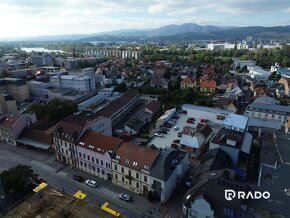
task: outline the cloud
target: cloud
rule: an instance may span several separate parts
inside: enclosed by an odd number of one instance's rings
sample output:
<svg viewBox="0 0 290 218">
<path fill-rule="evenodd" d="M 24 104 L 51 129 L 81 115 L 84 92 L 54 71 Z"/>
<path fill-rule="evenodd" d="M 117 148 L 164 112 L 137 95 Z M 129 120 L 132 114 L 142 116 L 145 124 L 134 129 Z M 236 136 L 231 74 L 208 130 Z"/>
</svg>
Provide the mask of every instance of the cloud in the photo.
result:
<svg viewBox="0 0 290 218">
<path fill-rule="evenodd" d="M 118 29 L 143 28 L 154 28 L 169 24 L 179 24 L 187 22 L 192 22 L 200 24 L 229 25 L 241 26 L 242 25 L 279 25 L 279 21 L 283 25 L 289 21 L 290 4 L 290 0 L 221 0 L 217 1 L 207 0 L 200 1 L 194 0 L 144 0 L 140 1 L 132 0 L 41 0 L 0 0 L 0 37 L 42 35 L 81 33 L 91 33 L 100 32 Z"/>
</svg>

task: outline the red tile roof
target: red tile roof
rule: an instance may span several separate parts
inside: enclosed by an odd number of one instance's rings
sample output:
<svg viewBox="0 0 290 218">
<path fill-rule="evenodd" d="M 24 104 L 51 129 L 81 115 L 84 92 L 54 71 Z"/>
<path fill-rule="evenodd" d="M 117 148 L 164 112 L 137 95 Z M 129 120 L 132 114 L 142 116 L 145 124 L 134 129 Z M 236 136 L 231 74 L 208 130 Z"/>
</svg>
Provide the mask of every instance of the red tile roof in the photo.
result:
<svg viewBox="0 0 290 218">
<path fill-rule="evenodd" d="M 159 101 L 154 101 L 150 102 L 150 103 L 146 105 L 146 109 L 147 109 L 153 112 L 154 113 L 155 113 L 159 110 L 161 105 Z"/>
<path fill-rule="evenodd" d="M 12 115 L 7 115 L 2 119 L 2 123 L 1 121 L 0 126 L 4 127 L 5 128 L 12 128 L 15 123 L 16 123 L 18 119 Z"/>
<path fill-rule="evenodd" d="M 108 153 L 112 154 L 116 151 L 118 147 L 123 141 L 123 140 L 116 137 L 109 136 L 98 133 L 94 131 L 86 131 L 83 135 L 78 141 L 77 145 L 96 152 L 104 154 L 106 152 L 110 152 Z"/>
<path fill-rule="evenodd" d="M 217 86 L 217 85 L 216 81 L 215 81 L 209 77 L 207 76 L 205 76 L 201 78 L 200 84 L 200 88 L 216 88 Z"/>
<path fill-rule="evenodd" d="M 181 81 L 181 84 L 190 84 L 194 85 L 195 84 L 195 80 L 189 77 L 187 77 Z"/>
<path fill-rule="evenodd" d="M 135 170 L 139 170 L 140 171 L 141 169 L 145 170 L 150 171 L 152 166 L 153 166 L 154 162 L 159 154 L 159 151 L 154 147 L 142 147 L 135 144 L 125 142 L 121 144 L 121 145 L 117 150 L 114 159 L 119 160 L 121 165 L 122 165 L 126 166 Z"/>
</svg>

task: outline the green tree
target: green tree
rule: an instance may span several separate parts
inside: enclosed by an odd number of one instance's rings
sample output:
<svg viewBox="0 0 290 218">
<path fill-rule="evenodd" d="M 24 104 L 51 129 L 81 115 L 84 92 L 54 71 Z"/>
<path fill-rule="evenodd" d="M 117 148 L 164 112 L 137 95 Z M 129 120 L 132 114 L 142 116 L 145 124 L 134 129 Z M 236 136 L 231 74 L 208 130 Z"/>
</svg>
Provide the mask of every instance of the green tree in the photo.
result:
<svg viewBox="0 0 290 218">
<path fill-rule="evenodd" d="M 127 91 L 127 86 L 125 82 L 123 82 L 119 84 L 114 88 L 114 92 L 122 92 L 123 93 Z"/>
<path fill-rule="evenodd" d="M 45 118 L 54 119 L 59 120 L 77 111 L 77 109 L 76 105 L 72 102 L 67 100 L 54 99 L 50 101 L 49 100 L 48 104 L 34 104 L 30 106 L 29 111 L 35 113 L 38 119 Z"/>
<path fill-rule="evenodd" d="M 18 165 L 14 167 L 2 172 L 0 176 L 5 193 L 6 194 L 12 198 L 13 200 L 17 200 L 22 198 L 28 194 L 32 192 L 32 190 L 35 186 L 36 182 L 33 170 L 32 170 L 31 166 L 23 165 Z"/>
</svg>

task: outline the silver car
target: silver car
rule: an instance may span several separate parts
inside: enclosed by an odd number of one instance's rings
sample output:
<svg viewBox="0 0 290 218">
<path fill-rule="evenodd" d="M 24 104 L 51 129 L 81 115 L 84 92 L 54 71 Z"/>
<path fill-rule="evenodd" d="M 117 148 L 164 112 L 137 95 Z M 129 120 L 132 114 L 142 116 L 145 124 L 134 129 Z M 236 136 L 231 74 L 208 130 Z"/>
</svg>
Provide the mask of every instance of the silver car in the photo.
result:
<svg viewBox="0 0 290 218">
<path fill-rule="evenodd" d="M 95 188 L 98 186 L 97 182 L 93 180 L 88 179 L 88 180 L 85 181 L 85 184 L 88 186 Z"/>
<path fill-rule="evenodd" d="M 126 194 L 122 193 L 118 195 L 119 199 L 129 202 L 133 201 L 132 200 L 132 197 Z"/>
</svg>

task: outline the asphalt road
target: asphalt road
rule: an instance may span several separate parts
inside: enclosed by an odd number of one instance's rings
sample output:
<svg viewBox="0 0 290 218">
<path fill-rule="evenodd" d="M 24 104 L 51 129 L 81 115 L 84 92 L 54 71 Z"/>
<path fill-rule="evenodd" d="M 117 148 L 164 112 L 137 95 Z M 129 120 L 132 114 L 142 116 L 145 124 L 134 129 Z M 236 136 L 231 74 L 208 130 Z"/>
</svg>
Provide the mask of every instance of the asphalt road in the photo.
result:
<svg viewBox="0 0 290 218">
<path fill-rule="evenodd" d="M 71 178 L 76 171 L 78 175 L 82 175 L 86 179 L 88 178 L 95 179 L 93 176 L 77 169 L 72 169 L 54 160 L 54 155 L 48 155 L 44 153 L 40 153 L 20 148 L 8 147 L 7 145 L 0 143 L 0 172 L 18 164 L 24 164 L 31 165 L 35 172 L 39 174 L 43 178 L 44 178 L 49 185 L 59 190 L 62 190 L 67 193 L 72 195 L 79 190 L 87 194 L 85 201 L 98 207 L 108 201 L 111 207 L 122 213 L 122 217 L 155 217 L 159 216 L 158 211 L 153 212 L 151 215 L 147 212 L 152 204 L 148 200 L 142 197 L 118 187 L 110 182 L 99 179 L 100 183 L 96 180 L 101 186 L 94 188 L 89 187 L 82 183 L 75 181 Z M 134 201 L 129 203 L 118 199 L 118 194 L 124 191 L 132 196 L 133 196 Z"/>
</svg>

